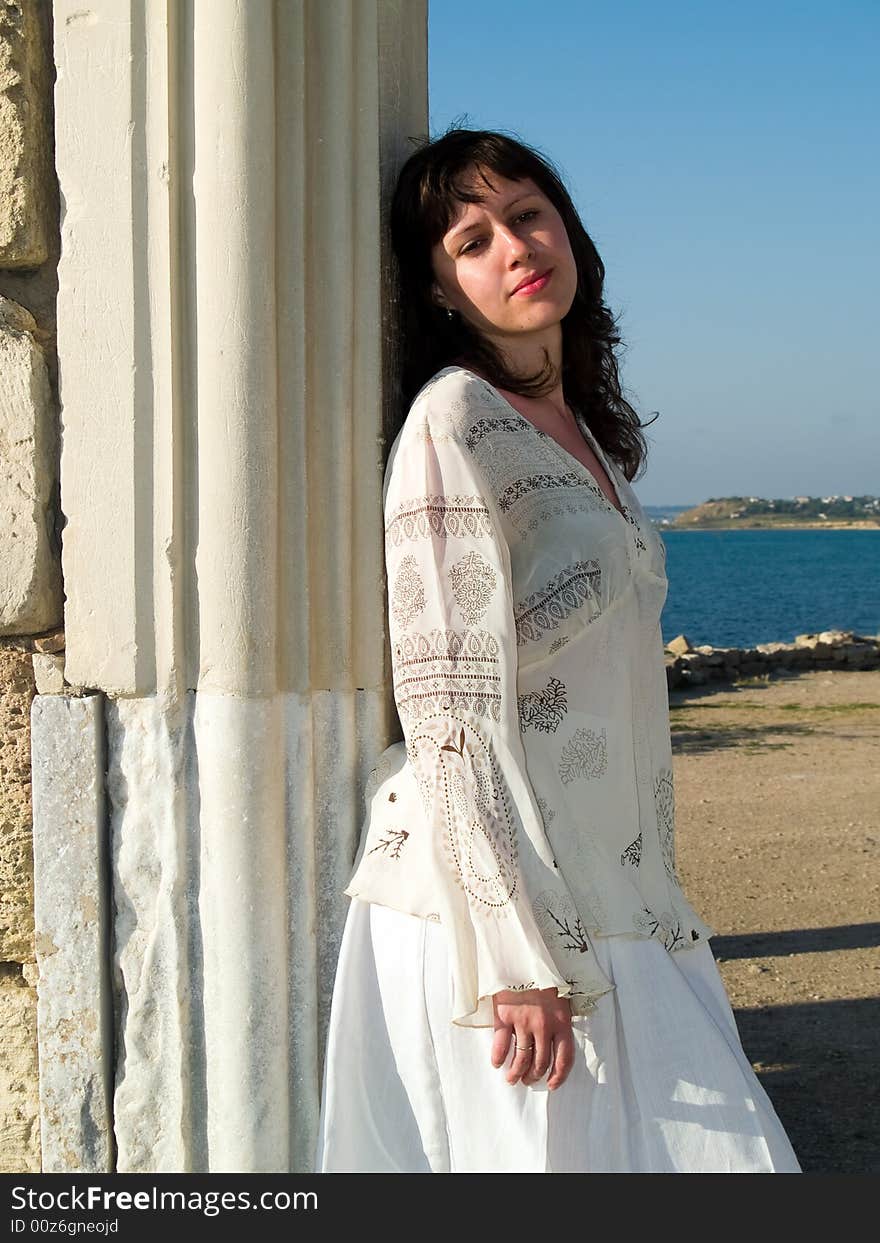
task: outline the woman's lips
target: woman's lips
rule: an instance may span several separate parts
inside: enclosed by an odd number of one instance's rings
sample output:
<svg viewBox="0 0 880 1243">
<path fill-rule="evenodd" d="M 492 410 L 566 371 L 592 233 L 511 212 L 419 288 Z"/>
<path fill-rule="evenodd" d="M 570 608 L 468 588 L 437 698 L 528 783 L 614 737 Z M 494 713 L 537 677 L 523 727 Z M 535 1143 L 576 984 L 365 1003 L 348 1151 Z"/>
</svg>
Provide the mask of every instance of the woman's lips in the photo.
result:
<svg viewBox="0 0 880 1243">
<path fill-rule="evenodd" d="M 548 283 L 553 270 L 551 269 L 530 284 L 522 286 L 514 291 L 514 296 L 525 295 L 530 295 L 541 291 Z"/>
</svg>

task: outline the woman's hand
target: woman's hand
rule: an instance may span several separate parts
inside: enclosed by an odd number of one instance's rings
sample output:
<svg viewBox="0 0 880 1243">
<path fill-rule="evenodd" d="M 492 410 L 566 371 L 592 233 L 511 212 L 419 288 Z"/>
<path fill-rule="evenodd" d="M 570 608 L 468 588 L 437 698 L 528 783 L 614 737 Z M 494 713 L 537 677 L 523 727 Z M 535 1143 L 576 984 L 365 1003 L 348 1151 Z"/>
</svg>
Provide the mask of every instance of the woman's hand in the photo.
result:
<svg viewBox="0 0 880 1243">
<path fill-rule="evenodd" d="M 543 989 L 499 992 L 493 996 L 495 1031 L 491 1056 L 492 1065 L 498 1069 L 506 1061 L 512 1041 L 518 1046 L 507 1074 L 507 1083 L 514 1084 L 521 1080 L 526 1085 L 538 1082 L 553 1065 L 547 1084 L 550 1091 L 558 1088 L 566 1079 L 574 1063 L 574 1042 L 572 1033 L 570 1004 L 567 998 L 560 998 L 555 987 Z"/>
</svg>

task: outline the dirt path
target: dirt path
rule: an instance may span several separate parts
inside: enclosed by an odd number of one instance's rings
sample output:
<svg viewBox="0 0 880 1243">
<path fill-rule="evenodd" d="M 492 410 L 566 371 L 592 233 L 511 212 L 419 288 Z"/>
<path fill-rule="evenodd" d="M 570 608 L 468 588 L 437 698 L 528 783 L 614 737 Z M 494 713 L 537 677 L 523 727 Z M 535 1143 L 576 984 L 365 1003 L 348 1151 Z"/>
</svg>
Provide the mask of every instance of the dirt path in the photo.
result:
<svg viewBox="0 0 880 1243">
<path fill-rule="evenodd" d="M 880 690 L 880 671 L 830 671 L 749 680 L 732 687 L 670 691 L 670 713 L 674 754 L 679 872 L 690 901 L 718 933 L 711 943 L 736 1016 L 745 1049 L 788 1132 L 805 1172 L 880 1172 Z"/>
</svg>

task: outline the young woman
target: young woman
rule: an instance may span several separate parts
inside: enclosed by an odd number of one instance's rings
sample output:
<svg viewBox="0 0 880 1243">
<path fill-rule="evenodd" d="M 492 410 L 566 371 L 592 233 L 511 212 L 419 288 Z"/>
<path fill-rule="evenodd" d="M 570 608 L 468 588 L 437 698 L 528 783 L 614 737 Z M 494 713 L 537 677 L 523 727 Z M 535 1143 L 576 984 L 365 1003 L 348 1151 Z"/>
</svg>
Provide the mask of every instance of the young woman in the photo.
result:
<svg viewBox="0 0 880 1243">
<path fill-rule="evenodd" d="M 688 903 L 675 871 L 673 778 L 660 615 L 667 590 L 663 546 L 629 484 L 646 457 L 641 424 L 619 389 L 614 321 L 603 301 L 604 267 L 557 174 L 539 154 L 502 133 L 455 129 L 413 153 L 400 172 L 390 219 L 401 293 L 404 423 L 394 439 L 385 474 L 384 517 L 393 684 L 404 739 L 386 750 L 373 771 L 332 998 L 316 1167 L 321 1172 L 800 1172 L 790 1143 L 745 1054 L 709 944 L 712 930 Z"/>
</svg>

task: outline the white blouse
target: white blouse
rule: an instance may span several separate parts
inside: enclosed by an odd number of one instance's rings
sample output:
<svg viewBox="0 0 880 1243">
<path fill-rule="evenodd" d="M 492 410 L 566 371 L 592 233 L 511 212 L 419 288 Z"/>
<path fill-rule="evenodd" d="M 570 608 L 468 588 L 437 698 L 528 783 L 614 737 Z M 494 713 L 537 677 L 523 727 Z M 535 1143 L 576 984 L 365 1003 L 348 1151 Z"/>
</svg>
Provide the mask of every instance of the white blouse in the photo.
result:
<svg viewBox="0 0 880 1243">
<path fill-rule="evenodd" d="M 659 938 L 669 952 L 687 949 L 713 935 L 685 898 L 675 871 L 673 773 L 660 616 L 667 590 L 664 547 L 623 474 L 589 433 L 589 442 L 609 476 L 623 513 L 610 503 L 585 465 L 519 413 L 494 387 L 464 368 L 449 365 L 431 378 L 418 393 L 388 456 L 384 493 L 385 546 L 394 693 L 404 738 L 384 751 L 366 783 L 366 816 L 348 895 L 441 922 L 447 930 L 452 977 L 452 1022 L 467 1026 L 493 1026 L 493 993 L 555 986 L 576 1015 L 586 1013 L 612 985 L 597 963 L 590 937 L 618 935 Z"/>
</svg>

